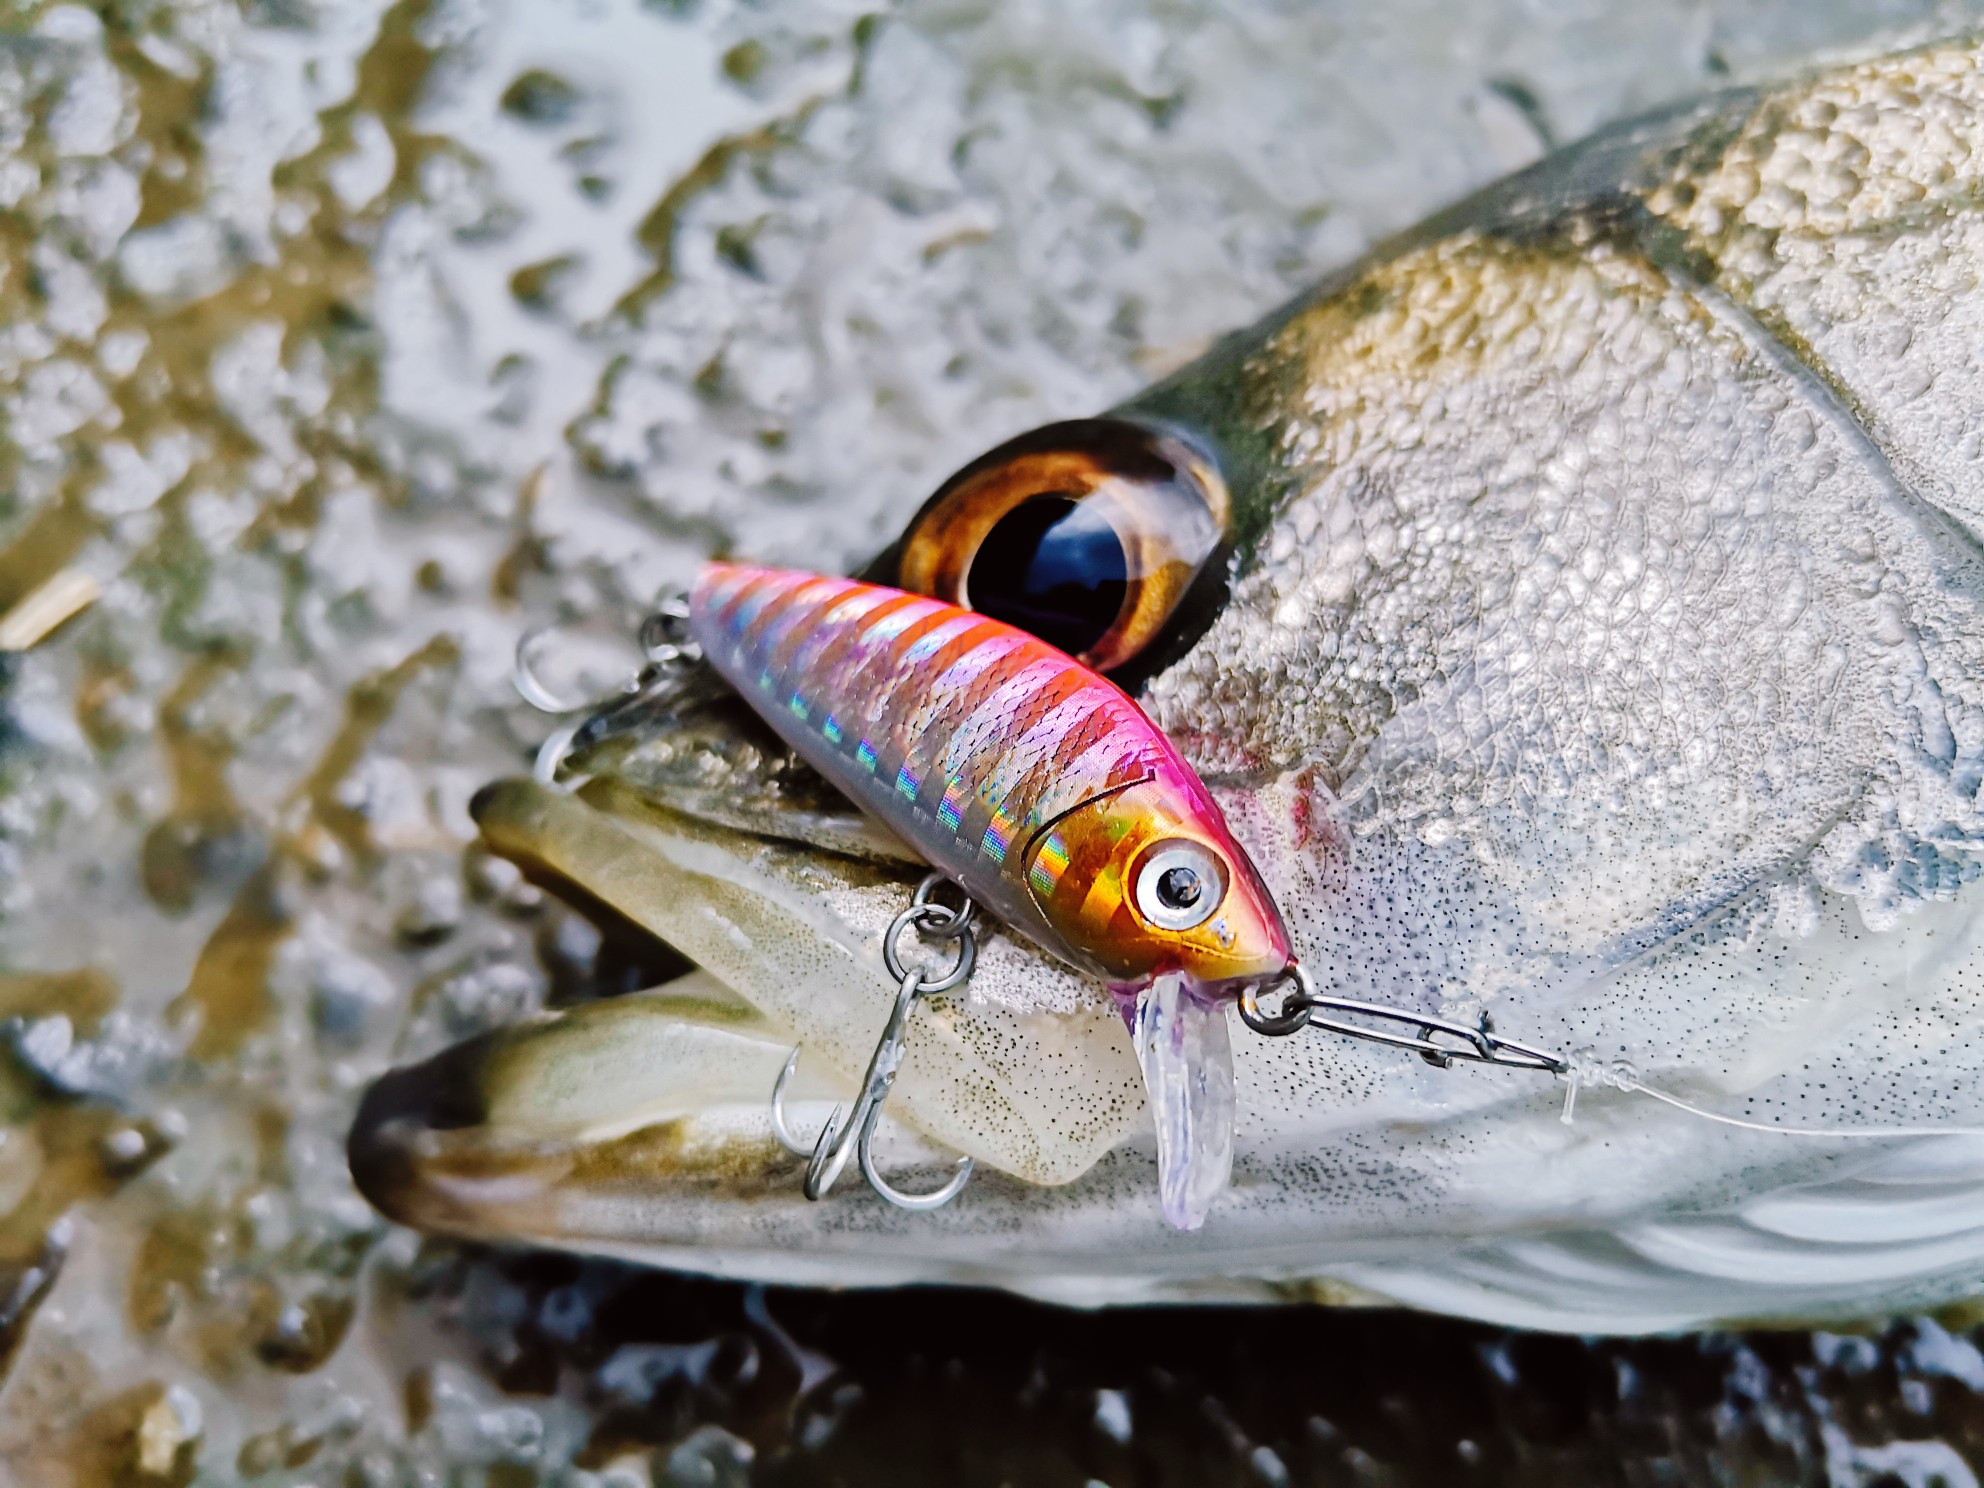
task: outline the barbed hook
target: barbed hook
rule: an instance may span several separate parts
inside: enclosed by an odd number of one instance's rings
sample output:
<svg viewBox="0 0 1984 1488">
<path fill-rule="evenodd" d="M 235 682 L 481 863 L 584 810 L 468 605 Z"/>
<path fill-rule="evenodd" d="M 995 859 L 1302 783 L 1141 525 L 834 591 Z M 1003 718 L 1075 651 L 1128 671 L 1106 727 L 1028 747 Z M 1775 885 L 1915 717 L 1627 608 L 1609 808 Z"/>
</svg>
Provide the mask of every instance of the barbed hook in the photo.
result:
<svg viewBox="0 0 1984 1488">
<path fill-rule="evenodd" d="M 797 1068 L 801 1049 L 794 1047 L 775 1082 L 770 1101 L 770 1121 L 775 1138 L 788 1153 L 808 1159 L 803 1189 L 808 1200 L 820 1200 L 830 1191 L 852 1156 L 869 1186 L 886 1201 L 899 1208 L 920 1211 L 939 1208 L 955 1198 L 969 1181 L 975 1162 L 970 1156 L 961 1157 L 951 1178 L 940 1189 L 917 1195 L 897 1188 L 880 1173 L 871 1149 L 883 1108 L 903 1059 L 909 1019 L 920 996 L 953 989 L 968 979 L 976 961 L 976 937 L 971 922 L 976 906 L 968 899 L 956 911 L 935 902 L 931 895 L 945 880 L 933 873 L 920 884 L 910 906 L 895 917 L 884 937 L 884 961 L 899 990 L 873 1053 L 851 1113 L 837 1103 L 816 1140 L 809 1146 L 794 1134 L 785 1114 L 785 1096 Z M 902 934 L 912 928 L 933 938 L 958 941 L 958 958 L 948 972 L 930 981 L 922 971 L 903 967 L 897 947 Z"/>
</svg>

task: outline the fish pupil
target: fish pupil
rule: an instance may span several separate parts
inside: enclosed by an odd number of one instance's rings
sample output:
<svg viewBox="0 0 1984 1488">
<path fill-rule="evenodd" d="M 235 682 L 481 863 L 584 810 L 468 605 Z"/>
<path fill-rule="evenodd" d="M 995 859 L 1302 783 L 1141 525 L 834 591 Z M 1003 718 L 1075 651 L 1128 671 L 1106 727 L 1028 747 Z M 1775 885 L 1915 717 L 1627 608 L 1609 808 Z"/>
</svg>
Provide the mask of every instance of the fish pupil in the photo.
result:
<svg viewBox="0 0 1984 1488">
<path fill-rule="evenodd" d="M 1159 878 L 1157 886 L 1158 898 L 1169 908 L 1183 910 L 1197 905 L 1203 891 L 1202 882 L 1197 872 L 1187 867 L 1175 867 L 1165 871 Z"/>
<path fill-rule="evenodd" d="M 1065 494 L 1049 493 L 1029 498 L 1004 515 L 986 535 L 972 559 L 967 579 L 969 607 L 1026 631 L 1072 655 L 1088 651 L 1110 631 L 1121 612 L 1128 585 L 1129 565 L 1122 541 L 1105 517 Z"/>
</svg>

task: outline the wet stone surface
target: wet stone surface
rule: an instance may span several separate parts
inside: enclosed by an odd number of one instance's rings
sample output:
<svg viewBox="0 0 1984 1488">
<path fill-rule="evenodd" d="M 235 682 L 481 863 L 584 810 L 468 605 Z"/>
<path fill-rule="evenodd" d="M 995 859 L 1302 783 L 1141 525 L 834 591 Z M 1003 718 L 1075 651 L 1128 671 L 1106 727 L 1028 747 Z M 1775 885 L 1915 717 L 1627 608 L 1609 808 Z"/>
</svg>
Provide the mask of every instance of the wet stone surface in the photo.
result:
<svg viewBox="0 0 1984 1488">
<path fill-rule="evenodd" d="M 832 568 L 872 553 L 951 467 L 1022 428 L 1104 407 L 1396 227 L 1608 119 L 1824 51 L 1951 32 L 1980 18 L 1961 4 L 1440 3 L 1411 6 L 928 4 L 517 3 L 117 4 L 14 5 L 0 19 L 0 623 L 50 613 L 0 679 L 0 1475 L 20 1484 L 423 1484 L 1660 1482 L 1969 1483 L 1984 1444 L 1984 1360 L 1957 1320 L 1901 1322 L 1859 1338 L 1789 1334 L 1620 1343 L 1528 1338 L 1399 1314 L 1160 1312 L 1084 1318 L 988 1297 L 769 1294 L 574 1260 L 425 1243 L 380 1221 L 350 1187 L 341 1142 L 360 1091 L 381 1070 L 539 1006 L 631 990 L 680 971 L 663 953 L 582 920 L 470 846 L 472 791 L 525 762 L 546 728 L 509 690 L 509 656 L 526 628 L 556 624 L 545 679 L 573 697 L 616 684 L 647 602 L 713 548 Z"/>
</svg>

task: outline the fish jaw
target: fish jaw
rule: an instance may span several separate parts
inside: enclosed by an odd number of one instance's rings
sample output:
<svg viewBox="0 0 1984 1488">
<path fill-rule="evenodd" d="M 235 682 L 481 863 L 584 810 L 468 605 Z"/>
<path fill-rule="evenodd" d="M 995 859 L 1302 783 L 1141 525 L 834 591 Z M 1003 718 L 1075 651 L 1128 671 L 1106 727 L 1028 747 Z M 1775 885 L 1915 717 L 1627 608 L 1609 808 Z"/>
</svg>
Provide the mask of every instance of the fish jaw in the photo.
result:
<svg viewBox="0 0 1984 1488">
<path fill-rule="evenodd" d="M 1111 987 L 1112 993 L 1130 1031 L 1155 1125 L 1161 1209 L 1166 1221 L 1180 1231 L 1198 1230 L 1232 1177 L 1236 1101 L 1233 1056 L 1224 1002 L 1181 971 L 1162 972 L 1139 985 Z"/>
<path fill-rule="evenodd" d="M 800 844 L 752 836 L 670 812 L 614 779 L 597 779 L 572 797 L 522 781 L 498 782 L 474 804 L 485 843 L 556 884 L 565 883 L 663 937 L 747 1006 L 776 1049 L 804 1048 L 803 1068 L 824 1071 L 837 1089 L 855 1089 L 898 988 L 883 964 L 882 941 L 914 885 L 903 869 L 837 857 Z M 1078 1177 L 1133 1130 L 1141 1112 L 1128 1050 L 1105 995 L 1023 943 L 997 930 L 982 934 L 976 968 L 964 998 L 926 998 L 910 1024 L 905 1062 L 888 1104 L 892 1125 L 1028 1182 L 1058 1186 Z M 763 1125 L 771 1087 L 755 1118 Z"/>
<path fill-rule="evenodd" d="M 1060 1303 L 1389 1299 L 1514 1325 L 1591 1332 L 1667 1331 L 1732 1318 L 1852 1318 L 1968 1291 L 1984 1244 L 1971 1219 L 1938 1217 L 1982 1191 L 1980 1145 L 1950 1138 L 1848 1146 L 1728 1130 L 1611 1090 L 1587 1093 L 1567 1127 L 1558 1086 L 1522 1072 L 1429 1066 L 1408 1053 L 1327 1037 L 1235 1038 L 1233 1183 L 1197 1231 L 1162 1223 L 1154 1129 L 1116 1005 L 1009 935 L 989 933 L 977 985 L 1000 1000 L 981 1010 L 990 1044 L 954 1046 L 941 1004 L 918 1009 L 902 1079 L 877 1138 L 881 1169 L 915 1188 L 942 1177 L 976 1122 L 967 1074 L 1010 1033 L 1026 1037 L 996 1072 L 1048 1135 L 1087 1109 L 1089 1165 L 1075 1177 L 1022 1177 L 987 1160 L 956 1204 L 909 1216 L 850 1185 L 812 1205 L 766 1122 L 769 1090 L 795 1040 L 806 1042 L 790 1109 L 802 1137 L 853 1087 L 892 988 L 875 966 L 861 990 L 841 987 L 830 942 L 787 977 L 820 1004 L 781 1003 L 776 1017 L 728 990 L 750 980 L 753 950 L 830 930 L 869 959 L 915 870 L 775 849 L 743 833 L 691 830 L 598 780 L 574 797 L 511 781 L 477 800 L 486 843 L 639 920 L 722 974 L 532 1019 L 384 1077 L 354 1126 L 350 1164 L 368 1198 L 390 1215 L 432 1231 L 562 1248 L 729 1276 L 800 1285 L 991 1284 Z M 1547 1047 L 1628 1052 L 1649 1081 L 1724 1111 L 1769 1099 L 1791 1123 L 1825 1124 L 1848 1102 L 1870 1122 L 1960 1110 L 1967 1046 L 1926 1039 L 1939 1063 L 1895 1059 L 1927 1030 L 1961 1025 L 1984 971 L 1983 884 L 1963 898 L 1874 937 L 1844 904 L 1828 903 L 1810 936 L 1734 938 L 1510 985 L 1496 1000 L 1496 1025 Z M 1333 911 L 1293 922 L 1301 957 L 1329 986 L 1363 990 L 1434 939 L 1394 906 L 1422 902 L 1493 933 L 1448 936 L 1441 954 L 1475 956 L 1520 922 L 1515 907 L 1453 850 L 1366 837 L 1315 883 L 1300 877 L 1297 842 L 1271 843 L 1265 826 L 1301 820 L 1283 791 L 1224 797 L 1229 816 L 1270 877 Z M 1826 1054 L 1858 1047 L 1874 1056 L 1850 1092 Z M 1647 1043 L 1646 1009 L 1658 1006 L 1672 1042 Z M 1436 964 L 1443 982 L 1466 975 L 1458 960 Z M 748 900 L 770 896 L 764 918 L 747 918 Z"/>
</svg>

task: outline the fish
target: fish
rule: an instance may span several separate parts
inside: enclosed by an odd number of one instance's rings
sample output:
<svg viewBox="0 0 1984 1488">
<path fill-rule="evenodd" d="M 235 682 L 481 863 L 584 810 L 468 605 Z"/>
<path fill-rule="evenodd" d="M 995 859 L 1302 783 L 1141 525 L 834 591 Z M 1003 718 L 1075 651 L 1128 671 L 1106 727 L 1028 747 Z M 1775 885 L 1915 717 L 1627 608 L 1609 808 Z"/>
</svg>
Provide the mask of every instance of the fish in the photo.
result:
<svg viewBox="0 0 1984 1488">
<path fill-rule="evenodd" d="M 828 1102 L 857 1078 L 893 991 L 879 949 L 923 865 L 842 798 L 713 673 L 615 702 L 582 727 L 556 781 L 498 780 L 473 802 L 483 843 L 545 882 L 665 939 L 698 969 L 653 991 L 546 1014 L 382 1076 L 361 1105 L 348 1150 L 359 1185 L 385 1212 L 418 1227 L 800 1285 L 986 1284 L 1075 1305 L 1218 1299 L 1404 1304 L 1519 1326 L 1606 1333 L 1860 1317 L 1961 1301 L 1984 1266 L 1984 1139 L 1920 1133 L 1984 1114 L 1984 577 L 1984 48 L 1964 38 L 1720 93 L 1603 131 L 1399 234 L 1114 408 L 998 446 L 930 497 L 859 576 L 1021 623 L 1121 685 L 1198 774 L 1281 911 L 1292 952 L 1324 992 L 1493 1028 L 1764 1127 L 1910 1126 L 1915 1135 L 1851 1142 L 1711 1124 L 1616 1085 L 1570 1086 L 1547 1072 L 1433 1065 L 1408 1051 L 1322 1033 L 1236 1039 L 1232 1184 L 1198 1230 L 1172 1230 L 1153 1215 L 1155 1125 L 1108 993 L 1020 935 L 989 929 L 967 995 L 918 1011 L 879 1140 L 892 1168 L 973 1155 L 980 1174 L 952 1206 L 913 1216 L 861 1195 L 808 1206 L 767 1126 L 766 1095 L 795 1040 L 810 1056 L 796 1099 Z"/>
<path fill-rule="evenodd" d="M 1290 967 L 1289 941 L 1273 899 L 1197 776 L 1131 699 L 1105 678 L 1027 632 L 972 610 L 881 585 L 739 564 L 709 563 L 689 595 L 691 633 L 712 665 L 807 762 L 986 908 L 1041 949 L 1107 985 L 1132 1034 L 1157 1128 L 1161 1210 L 1176 1228 L 1197 1229 L 1230 1175 L 1234 1102 L 1232 1065 L 1223 998 L 1282 979 Z"/>
</svg>

